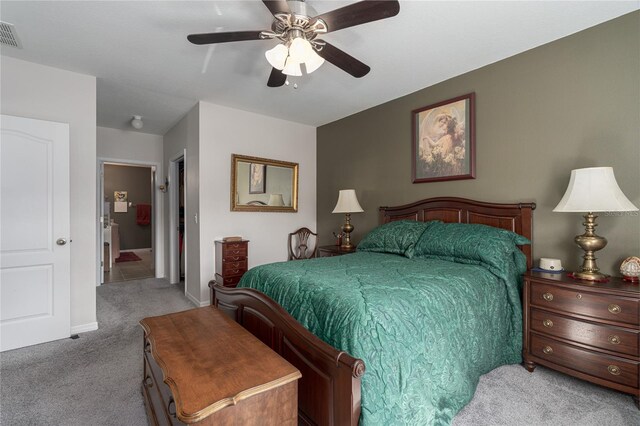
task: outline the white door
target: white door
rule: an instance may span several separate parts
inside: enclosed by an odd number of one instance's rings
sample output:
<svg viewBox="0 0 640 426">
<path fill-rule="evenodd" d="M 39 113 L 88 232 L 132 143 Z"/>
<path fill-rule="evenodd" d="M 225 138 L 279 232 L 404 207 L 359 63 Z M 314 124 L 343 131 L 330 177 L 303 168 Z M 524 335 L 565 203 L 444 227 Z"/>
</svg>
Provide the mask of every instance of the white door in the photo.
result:
<svg viewBox="0 0 640 426">
<path fill-rule="evenodd" d="M 0 157 L 0 352 L 39 343 L 69 337 L 70 333 L 70 248 L 69 243 L 70 223 L 69 200 L 69 128 L 68 124 L 1 115 Z"/>
</svg>

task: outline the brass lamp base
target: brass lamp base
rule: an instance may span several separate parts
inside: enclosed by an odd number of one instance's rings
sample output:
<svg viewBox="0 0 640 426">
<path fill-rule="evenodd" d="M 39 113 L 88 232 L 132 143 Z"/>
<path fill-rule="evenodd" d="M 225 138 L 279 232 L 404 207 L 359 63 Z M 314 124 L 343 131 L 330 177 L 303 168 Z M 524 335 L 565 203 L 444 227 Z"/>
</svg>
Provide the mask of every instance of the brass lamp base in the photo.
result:
<svg viewBox="0 0 640 426">
<path fill-rule="evenodd" d="M 604 248 L 607 244 L 606 238 L 596 235 L 594 231 L 597 224 L 595 223 L 597 216 L 590 212 L 584 215 L 585 222 L 582 223 L 585 227 L 585 233 L 581 235 L 575 236 L 574 242 L 584 250 L 583 262 L 579 272 L 574 272 L 572 276 L 576 279 L 594 281 L 600 281 L 607 280 L 609 276 L 605 274 L 600 273 L 596 263 L 595 252 Z"/>
<path fill-rule="evenodd" d="M 342 229 L 344 236 L 340 248 L 350 250 L 355 247 L 351 244 L 350 237 L 350 233 L 354 230 L 354 226 L 350 222 L 350 213 L 345 213 L 345 224 L 343 224 Z"/>
<path fill-rule="evenodd" d="M 606 281 L 611 276 L 597 272 L 594 273 L 590 272 L 573 272 L 572 275 L 573 278 L 576 279 L 592 281 Z"/>
</svg>

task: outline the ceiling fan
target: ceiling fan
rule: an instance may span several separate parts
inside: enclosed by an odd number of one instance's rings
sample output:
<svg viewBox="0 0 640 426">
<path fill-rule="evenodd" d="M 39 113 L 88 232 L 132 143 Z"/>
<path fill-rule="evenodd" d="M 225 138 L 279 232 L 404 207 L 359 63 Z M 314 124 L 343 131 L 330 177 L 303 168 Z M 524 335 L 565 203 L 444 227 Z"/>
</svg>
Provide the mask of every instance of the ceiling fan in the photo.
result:
<svg viewBox="0 0 640 426">
<path fill-rule="evenodd" d="M 370 67 L 326 41 L 317 38 L 318 35 L 394 16 L 399 13 L 399 2 L 395 0 L 364 0 L 317 16 L 314 10 L 303 0 L 262 0 L 274 17 L 270 31 L 244 31 L 192 34 L 186 38 L 192 43 L 199 45 L 240 41 L 278 39 L 281 43 L 266 52 L 265 56 L 273 68 L 267 84 L 270 87 L 279 87 L 285 84 L 288 75 L 301 77 L 302 71 L 301 65 L 304 64 L 306 73 L 311 73 L 323 64 L 325 60 L 357 78 L 363 77 L 370 71 Z"/>
</svg>

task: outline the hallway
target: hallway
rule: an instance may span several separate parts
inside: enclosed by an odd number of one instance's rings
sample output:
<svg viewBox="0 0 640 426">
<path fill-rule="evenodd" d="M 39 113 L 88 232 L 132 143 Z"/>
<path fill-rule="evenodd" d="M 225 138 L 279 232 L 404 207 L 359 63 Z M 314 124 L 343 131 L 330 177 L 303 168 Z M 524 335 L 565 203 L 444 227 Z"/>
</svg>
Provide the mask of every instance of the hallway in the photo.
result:
<svg viewBox="0 0 640 426">
<path fill-rule="evenodd" d="M 151 249 L 138 249 L 134 250 L 121 251 L 121 255 L 125 253 L 134 253 L 140 260 L 127 261 L 121 262 L 115 261 L 110 271 L 104 273 L 104 284 L 110 283 L 149 278 L 154 278 L 155 276 L 153 264 L 153 253 Z"/>
</svg>

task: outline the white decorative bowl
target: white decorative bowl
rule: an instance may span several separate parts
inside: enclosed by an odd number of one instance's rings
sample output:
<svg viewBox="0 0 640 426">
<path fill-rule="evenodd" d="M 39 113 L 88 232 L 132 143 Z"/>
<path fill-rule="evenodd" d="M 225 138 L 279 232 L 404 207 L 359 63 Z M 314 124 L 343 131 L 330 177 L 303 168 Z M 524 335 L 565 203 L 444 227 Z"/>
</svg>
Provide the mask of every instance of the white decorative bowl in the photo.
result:
<svg viewBox="0 0 640 426">
<path fill-rule="evenodd" d="M 626 258 L 621 264 L 620 267 L 620 271 L 626 281 L 637 282 L 639 281 L 640 273 L 640 258 L 635 256 Z"/>
</svg>

